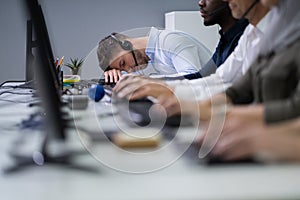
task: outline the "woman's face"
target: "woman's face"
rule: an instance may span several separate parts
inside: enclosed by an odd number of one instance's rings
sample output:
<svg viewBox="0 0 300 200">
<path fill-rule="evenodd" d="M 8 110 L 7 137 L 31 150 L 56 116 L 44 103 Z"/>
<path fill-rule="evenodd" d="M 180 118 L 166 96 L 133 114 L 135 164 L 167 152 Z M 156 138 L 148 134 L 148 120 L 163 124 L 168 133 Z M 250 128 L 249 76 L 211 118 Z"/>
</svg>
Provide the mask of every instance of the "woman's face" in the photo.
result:
<svg viewBox="0 0 300 200">
<path fill-rule="evenodd" d="M 271 7 L 278 5 L 279 1 L 280 0 L 260 0 L 263 5 L 270 8 Z"/>
</svg>

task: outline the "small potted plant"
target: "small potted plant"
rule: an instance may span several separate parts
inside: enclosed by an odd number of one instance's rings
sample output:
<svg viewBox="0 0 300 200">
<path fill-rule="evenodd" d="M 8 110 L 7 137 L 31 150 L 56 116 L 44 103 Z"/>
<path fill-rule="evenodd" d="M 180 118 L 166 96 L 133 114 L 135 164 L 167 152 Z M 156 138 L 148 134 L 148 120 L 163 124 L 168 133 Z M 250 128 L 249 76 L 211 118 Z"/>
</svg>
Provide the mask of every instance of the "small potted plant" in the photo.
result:
<svg viewBox="0 0 300 200">
<path fill-rule="evenodd" d="M 73 58 L 75 59 L 70 58 L 70 62 L 66 63 L 65 66 L 70 68 L 72 72 L 72 75 L 77 75 L 79 70 L 81 67 L 84 61 L 84 59 L 80 59 L 80 60 L 77 58 Z"/>
</svg>

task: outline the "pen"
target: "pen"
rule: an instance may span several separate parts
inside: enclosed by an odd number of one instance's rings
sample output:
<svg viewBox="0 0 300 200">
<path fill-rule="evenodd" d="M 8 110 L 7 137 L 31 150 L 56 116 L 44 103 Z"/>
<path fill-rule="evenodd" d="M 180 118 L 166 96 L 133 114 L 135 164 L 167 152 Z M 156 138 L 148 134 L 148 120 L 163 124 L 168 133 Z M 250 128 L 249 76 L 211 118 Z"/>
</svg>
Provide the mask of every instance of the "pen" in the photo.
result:
<svg viewBox="0 0 300 200">
<path fill-rule="evenodd" d="M 61 58 L 59 63 L 56 68 L 57 72 L 59 73 L 60 70 L 61 72 L 61 68 L 64 58 L 64 56 L 61 57 L 63 58 Z M 57 61 L 58 63 L 58 59 L 57 57 Z"/>
<path fill-rule="evenodd" d="M 55 63 L 55 67 L 57 68 L 58 66 L 59 58 L 57 56 Z"/>
<path fill-rule="evenodd" d="M 60 61 L 59 66 L 61 66 L 63 62 L 64 58 L 64 57 L 63 55 Z"/>
<path fill-rule="evenodd" d="M 63 65 L 64 56 L 62 56 L 62 58 L 60 60 L 57 70 L 59 75 L 58 75 L 60 79 L 61 87 L 62 92 L 63 90 L 63 71 L 61 69 L 62 63 Z"/>
</svg>

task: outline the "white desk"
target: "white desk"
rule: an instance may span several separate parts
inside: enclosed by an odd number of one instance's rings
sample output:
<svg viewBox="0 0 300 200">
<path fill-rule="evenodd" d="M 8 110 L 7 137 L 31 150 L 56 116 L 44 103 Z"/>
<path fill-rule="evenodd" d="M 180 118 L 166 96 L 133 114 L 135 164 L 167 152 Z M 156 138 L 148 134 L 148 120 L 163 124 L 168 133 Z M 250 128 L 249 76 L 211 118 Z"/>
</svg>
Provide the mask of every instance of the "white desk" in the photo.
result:
<svg viewBox="0 0 300 200">
<path fill-rule="evenodd" d="M 124 173 L 111 168 L 98 161 L 92 155 L 88 154 L 79 157 L 75 161 L 81 164 L 92 166 L 98 169 L 98 173 L 92 173 L 56 166 L 30 167 L 16 173 L 5 175 L 0 175 L 0 191 L 1 199 L 8 199 L 12 200 L 17 199 L 41 199 L 45 200 L 62 199 L 66 200 L 71 199 L 79 200 L 86 199 L 126 199 L 131 200 L 152 199 L 168 199 L 172 200 L 177 199 L 253 199 L 300 199 L 300 193 L 299 187 L 300 183 L 300 165 L 268 165 L 264 166 L 254 165 L 243 165 L 221 166 L 206 167 L 195 163 L 183 157 L 182 157 L 169 166 L 151 173 L 137 174 Z M 11 126 L 25 118 L 32 110 L 23 104 L 7 104 L 3 107 L 3 101 L 0 108 L 0 120 L 1 124 L 0 143 L 0 162 L 1 166 L 5 165 L 9 160 L 7 151 L 11 146 L 12 141 L 18 133 L 18 129 Z M 93 152 L 100 155 L 109 160 L 115 166 L 123 167 L 121 169 L 131 169 L 135 166 L 138 169 L 148 168 L 146 166 L 158 164 L 178 153 L 175 148 L 169 148 L 150 160 L 149 159 L 139 160 L 130 159 L 126 153 L 114 148 L 109 142 L 100 142 L 95 145 Z M 75 131 L 73 139 L 74 143 L 81 143 Z"/>
</svg>

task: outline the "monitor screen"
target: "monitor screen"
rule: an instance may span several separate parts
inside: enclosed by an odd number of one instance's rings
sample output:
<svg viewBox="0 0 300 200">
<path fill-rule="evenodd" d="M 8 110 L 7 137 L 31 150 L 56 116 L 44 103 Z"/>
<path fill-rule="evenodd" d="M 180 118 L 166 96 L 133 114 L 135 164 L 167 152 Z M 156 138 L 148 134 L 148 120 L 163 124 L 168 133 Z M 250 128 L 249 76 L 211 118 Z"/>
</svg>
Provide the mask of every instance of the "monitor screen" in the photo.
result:
<svg viewBox="0 0 300 200">
<path fill-rule="evenodd" d="M 47 138 L 52 137 L 63 139 L 65 138 L 64 130 L 65 130 L 64 124 L 62 119 L 61 104 L 61 93 L 56 71 L 55 66 L 52 50 L 48 33 L 42 9 L 40 5 L 37 0 L 26 0 L 26 4 L 28 9 L 29 14 L 33 24 L 33 33 L 36 37 L 36 41 L 37 45 L 34 57 L 35 57 L 33 65 L 35 73 L 36 85 L 38 91 L 38 95 L 40 96 L 42 101 L 42 105 L 45 110 L 46 115 L 45 116 L 47 134 Z"/>
</svg>

